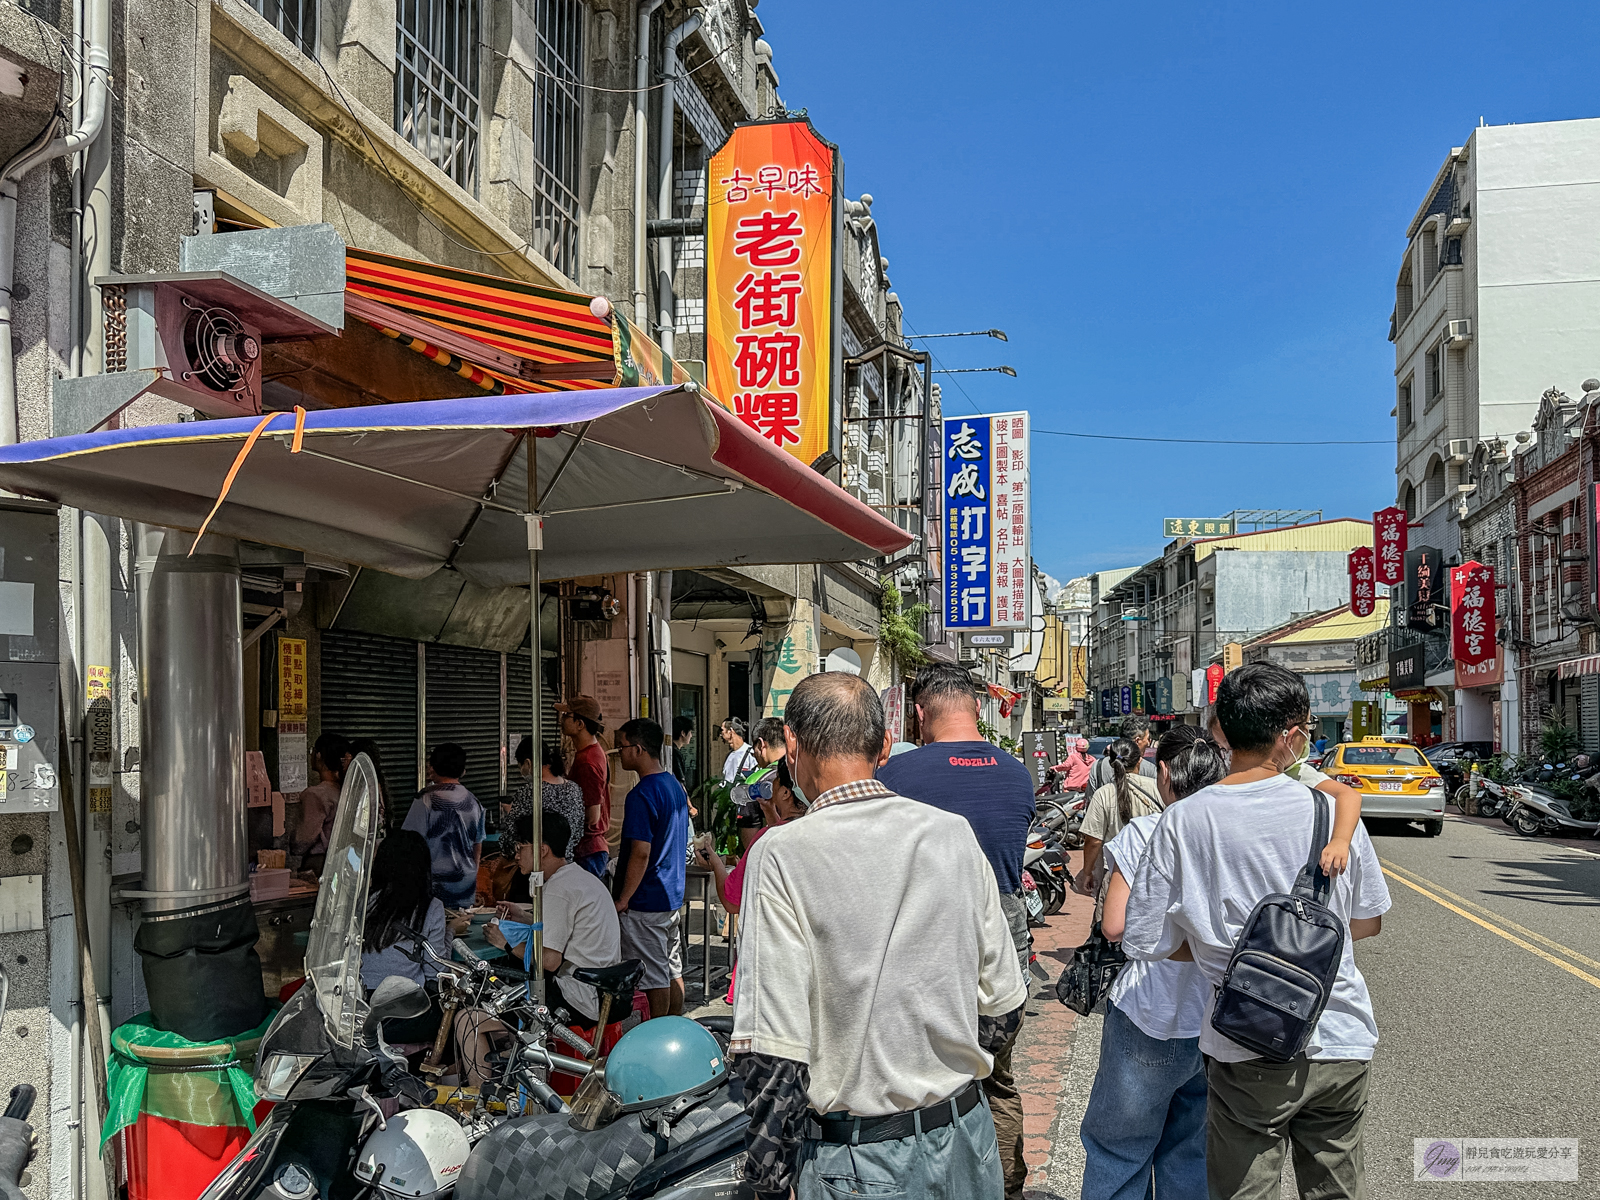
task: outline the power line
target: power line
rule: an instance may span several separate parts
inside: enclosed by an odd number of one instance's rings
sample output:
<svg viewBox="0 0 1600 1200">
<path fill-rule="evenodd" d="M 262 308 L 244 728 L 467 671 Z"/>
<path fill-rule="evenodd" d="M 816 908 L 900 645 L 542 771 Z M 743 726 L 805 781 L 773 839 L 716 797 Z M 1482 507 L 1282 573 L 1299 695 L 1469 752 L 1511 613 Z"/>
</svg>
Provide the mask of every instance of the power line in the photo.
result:
<svg viewBox="0 0 1600 1200">
<path fill-rule="evenodd" d="M 1280 441 L 1237 439 L 1164 438 L 1120 435 L 1103 435 L 1036 428 L 1031 431 L 1036 434 L 1095 440 L 1109 440 L 1148 443 L 1218 445 L 1284 446 L 1386 445 L 1393 445 L 1392 439 L 1364 440 L 1307 440 Z"/>
</svg>

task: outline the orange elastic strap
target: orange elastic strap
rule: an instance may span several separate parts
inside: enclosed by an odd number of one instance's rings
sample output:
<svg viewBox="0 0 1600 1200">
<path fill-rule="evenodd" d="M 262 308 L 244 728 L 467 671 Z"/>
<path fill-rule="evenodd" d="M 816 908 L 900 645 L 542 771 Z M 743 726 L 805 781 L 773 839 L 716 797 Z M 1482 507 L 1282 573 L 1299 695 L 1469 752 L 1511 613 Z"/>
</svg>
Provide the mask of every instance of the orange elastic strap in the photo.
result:
<svg viewBox="0 0 1600 1200">
<path fill-rule="evenodd" d="M 193 556 L 200 540 L 224 502 L 245 460 L 260 436 L 278 413 L 271 413 L 264 416 L 248 436 L 236 457 L 223 482 L 218 498 L 200 527 L 188 555 Z"/>
<path fill-rule="evenodd" d="M 304 428 L 306 416 L 306 410 L 301 406 L 294 407 L 295 422 L 290 451 L 291 455 L 301 453 L 303 446 Z"/>
</svg>

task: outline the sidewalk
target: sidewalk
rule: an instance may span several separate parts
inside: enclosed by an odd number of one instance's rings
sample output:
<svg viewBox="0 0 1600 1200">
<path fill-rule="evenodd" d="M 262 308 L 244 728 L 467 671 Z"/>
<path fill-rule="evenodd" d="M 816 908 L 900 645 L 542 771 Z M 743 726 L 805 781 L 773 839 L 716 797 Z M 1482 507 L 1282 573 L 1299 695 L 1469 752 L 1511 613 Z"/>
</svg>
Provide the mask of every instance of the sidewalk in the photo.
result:
<svg viewBox="0 0 1600 1200">
<path fill-rule="evenodd" d="M 1033 930 L 1038 964 L 1048 973 L 1046 981 L 1033 980 L 1032 997 L 1014 1055 L 1014 1069 L 1024 1104 L 1025 1153 L 1030 1169 L 1026 1194 L 1029 1200 L 1069 1199 L 1078 1196 L 1082 1151 L 1077 1132 L 1098 1057 L 1100 1018 L 1082 1018 L 1055 999 L 1055 984 L 1073 952 L 1088 936 L 1093 914 L 1093 900 L 1072 893 L 1060 913 L 1047 919 L 1047 927 Z M 1080 1065 L 1086 1057 L 1089 1061 L 1086 1074 Z"/>
</svg>

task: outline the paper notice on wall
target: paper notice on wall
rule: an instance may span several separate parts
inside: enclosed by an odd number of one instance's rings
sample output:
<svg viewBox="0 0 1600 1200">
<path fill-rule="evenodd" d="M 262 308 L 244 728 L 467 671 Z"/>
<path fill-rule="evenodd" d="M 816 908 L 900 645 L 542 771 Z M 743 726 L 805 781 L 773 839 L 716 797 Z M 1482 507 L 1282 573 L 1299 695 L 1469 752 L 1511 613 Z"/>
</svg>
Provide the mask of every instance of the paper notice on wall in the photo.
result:
<svg viewBox="0 0 1600 1200">
<path fill-rule="evenodd" d="M 628 662 L 628 645 L 626 639 L 606 639 L 584 643 L 583 650 L 582 691 L 594 697 L 599 706 L 608 735 L 614 735 L 615 729 L 632 717 Z"/>
<path fill-rule="evenodd" d="M 297 794 L 308 786 L 307 773 L 308 761 L 307 726 L 305 722 L 280 722 L 278 726 L 279 791 L 288 795 Z"/>
</svg>

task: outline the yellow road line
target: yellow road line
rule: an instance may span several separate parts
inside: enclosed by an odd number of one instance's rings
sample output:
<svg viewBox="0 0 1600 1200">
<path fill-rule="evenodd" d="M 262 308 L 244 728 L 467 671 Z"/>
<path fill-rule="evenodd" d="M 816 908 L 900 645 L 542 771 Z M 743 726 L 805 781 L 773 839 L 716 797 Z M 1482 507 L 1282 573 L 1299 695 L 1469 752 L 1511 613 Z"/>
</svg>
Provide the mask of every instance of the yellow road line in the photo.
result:
<svg viewBox="0 0 1600 1200">
<path fill-rule="evenodd" d="M 1556 966 L 1600 990 L 1600 977 L 1590 974 L 1498 926 L 1474 914 L 1394 872 L 1387 867 L 1383 867 L 1384 873 L 1449 910 Z"/>
<path fill-rule="evenodd" d="M 1384 869 L 1406 880 L 1425 885 L 1458 904 L 1474 911 L 1530 940 L 1541 944 L 1555 952 L 1600 972 L 1600 961 L 1585 956 L 1558 942 L 1509 920 L 1501 914 L 1454 893 L 1427 878 L 1406 869 L 1384 863 Z"/>
</svg>

